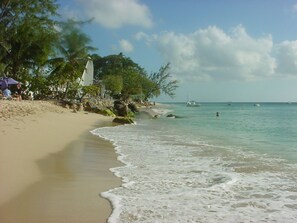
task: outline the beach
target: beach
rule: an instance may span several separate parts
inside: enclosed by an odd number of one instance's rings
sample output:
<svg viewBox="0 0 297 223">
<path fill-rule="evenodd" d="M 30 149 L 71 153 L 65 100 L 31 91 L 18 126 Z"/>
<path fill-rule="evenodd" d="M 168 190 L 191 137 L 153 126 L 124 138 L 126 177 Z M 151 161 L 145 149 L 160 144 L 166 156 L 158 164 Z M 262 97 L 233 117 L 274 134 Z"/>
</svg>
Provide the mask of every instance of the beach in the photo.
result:
<svg viewBox="0 0 297 223">
<path fill-rule="evenodd" d="M 58 223 L 67 222 L 78 223 L 105 222 L 112 210 L 109 201 L 101 197 L 99 193 L 121 185 L 121 179 L 116 177 L 108 169 L 122 164 L 117 160 L 114 149 L 111 143 L 91 134 L 90 131 L 99 127 L 112 125 L 112 118 L 82 111 L 76 113 L 69 109 L 63 108 L 50 102 L 38 101 L 0 101 L 0 179 L 0 223 L 35 223 L 39 222 L 48 223 L 53 222 Z"/>
</svg>

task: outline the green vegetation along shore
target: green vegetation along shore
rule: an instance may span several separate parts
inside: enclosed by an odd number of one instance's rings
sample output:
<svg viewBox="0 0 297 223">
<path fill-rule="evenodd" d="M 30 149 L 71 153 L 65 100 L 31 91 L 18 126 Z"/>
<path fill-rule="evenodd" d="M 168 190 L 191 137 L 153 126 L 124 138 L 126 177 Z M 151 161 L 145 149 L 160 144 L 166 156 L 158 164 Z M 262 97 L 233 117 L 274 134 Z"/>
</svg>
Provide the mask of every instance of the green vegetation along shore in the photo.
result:
<svg viewBox="0 0 297 223">
<path fill-rule="evenodd" d="M 59 6 L 55 0 L 21 0 L 17 1 L 3 0 L 0 6 L 0 77 L 10 77 L 22 83 L 27 92 L 34 92 L 34 99 L 82 100 L 85 96 L 92 97 L 109 97 L 113 99 L 128 100 L 137 100 L 146 101 L 163 93 L 174 97 L 174 92 L 177 87 L 177 81 L 171 78 L 170 69 L 170 62 L 163 66 L 156 72 L 148 73 L 145 69 L 128 57 L 121 53 L 117 55 L 110 55 L 103 57 L 97 54 L 97 49 L 93 46 L 90 38 L 83 32 L 81 28 L 84 24 L 93 21 L 74 21 L 72 20 L 62 21 L 58 12 Z M 89 86 L 80 86 L 77 80 L 80 78 L 85 68 L 85 64 L 90 58 L 93 62 L 94 66 L 94 83 Z"/>
</svg>

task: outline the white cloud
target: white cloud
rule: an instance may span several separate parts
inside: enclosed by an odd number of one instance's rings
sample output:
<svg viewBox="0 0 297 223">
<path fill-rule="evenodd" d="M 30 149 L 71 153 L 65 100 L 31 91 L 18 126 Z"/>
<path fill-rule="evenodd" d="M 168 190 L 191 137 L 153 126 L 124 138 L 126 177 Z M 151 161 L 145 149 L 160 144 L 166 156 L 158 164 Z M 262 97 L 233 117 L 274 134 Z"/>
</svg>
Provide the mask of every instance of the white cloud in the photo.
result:
<svg viewBox="0 0 297 223">
<path fill-rule="evenodd" d="M 133 51 L 134 49 L 133 45 L 127 40 L 122 39 L 122 40 L 119 41 L 119 44 L 122 51 L 128 53 Z"/>
<path fill-rule="evenodd" d="M 151 42 L 152 37 L 149 35 L 143 32 L 139 32 L 137 33 L 136 33 L 134 37 L 135 37 L 136 40 L 143 40 L 147 43 Z"/>
<path fill-rule="evenodd" d="M 243 26 L 239 25 L 233 29 L 230 33 L 227 33 L 217 27 L 211 26 L 205 29 L 201 29 L 187 35 L 181 34 L 177 34 L 173 32 L 165 32 L 150 38 L 143 34 L 138 34 L 139 39 L 143 39 L 155 44 L 160 53 L 164 59 L 165 63 L 170 62 L 173 73 L 182 79 L 211 80 L 244 80 L 248 81 L 261 79 L 263 78 L 276 76 L 276 58 L 272 56 L 273 46 L 272 38 L 270 35 L 260 38 L 253 38 L 249 36 Z"/>
<path fill-rule="evenodd" d="M 295 41 L 285 41 L 277 45 L 276 44 L 275 50 L 277 61 L 278 62 L 277 71 L 278 73 L 286 75 L 297 75 L 297 40 Z"/>
<path fill-rule="evenodd" d="M 110 28 L 119 28 L 125 25 L 131 25 L 143 27 L 148 28 L 152 26 L 153 24 L 149 8 L 146 5 L 142 4 L 137 0 L 87 0 L 89 1 L 81 0 L 76 0 L 81 3 L 82 8 L 84 9 L 87 16 L 94 19 L 94 21 L 100 24 L 105 27 Z"/>
</svg>

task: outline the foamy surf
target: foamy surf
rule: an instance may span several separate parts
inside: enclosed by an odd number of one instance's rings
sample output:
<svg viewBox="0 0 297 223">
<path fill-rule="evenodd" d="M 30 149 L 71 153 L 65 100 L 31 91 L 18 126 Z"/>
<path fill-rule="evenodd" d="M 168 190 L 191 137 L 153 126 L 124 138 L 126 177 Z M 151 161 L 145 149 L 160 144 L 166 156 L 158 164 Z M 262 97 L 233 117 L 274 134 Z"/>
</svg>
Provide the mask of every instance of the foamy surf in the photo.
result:
<svg viewBox="0 0 297 223">
<path fill-rule="evenodd" d="M 236 222 L 297 222 L 297 187 L 296 164 L 270 154 L 259 153 L 249 149 L 244 145 L 232 144 L 228 141 L 223 144 L 215 144 L 219 141 L 208 141 L 206 137 L 197 136 L 197 130 L 195 126 L 191 126 L 191 132 L 186 129 L 190 127 L 182 124 L 179 120 L 167 119 L 165 117 L 158 120 L 141 122 L 137 125 L 131 126 L 110 127 L 94 130 L 93 133 L 110 140 L 114 143 L 120 160 L 125 164 L 121 167 L 113 168 L 112 172 L 123 179 L 123 186 L 103 193 L 102 195 L 111 201 L 114 210 L 109 219 L 109 223 L 130 222 Z"/>
</svg>

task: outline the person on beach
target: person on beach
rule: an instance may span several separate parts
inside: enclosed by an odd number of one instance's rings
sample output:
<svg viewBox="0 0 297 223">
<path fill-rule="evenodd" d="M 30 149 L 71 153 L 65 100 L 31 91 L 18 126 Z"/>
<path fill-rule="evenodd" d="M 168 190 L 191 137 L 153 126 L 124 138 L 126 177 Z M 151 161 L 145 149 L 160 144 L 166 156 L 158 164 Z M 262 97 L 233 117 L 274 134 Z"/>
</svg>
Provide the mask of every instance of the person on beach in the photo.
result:
<svg viewBox="0 0 297 223">
<path fill-rule="evenodd" d="M 10 89 L 8 87 L 4 89 L 3 88 L 2 92 L 4 99 L 11 99 L 12 98 Z"/>
<path fill-rule="evenodd" d="M 22 92 L 21 85 L 20 81 L 17 85 L 16 98 L 16 100 L 21 101 L 22 99 L 22 94 L 21 96 Z"/>
<path fill-rule="evenodd" d="M 216 112 L 216 116 L 219 117 L 219 112 Z"/>
<path fill-rule="evenodd" d="M 1 88 L 4 99 L 10 99 L 11 97 L 11 92 L 8 87 L 8 82 L 6 78 L 4 78 L 2 82 Z"/>
</svg>

